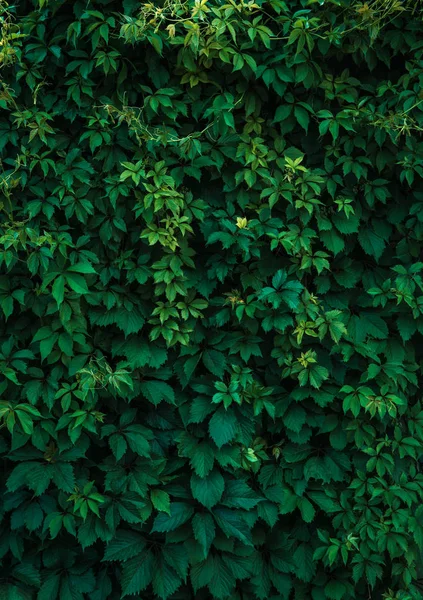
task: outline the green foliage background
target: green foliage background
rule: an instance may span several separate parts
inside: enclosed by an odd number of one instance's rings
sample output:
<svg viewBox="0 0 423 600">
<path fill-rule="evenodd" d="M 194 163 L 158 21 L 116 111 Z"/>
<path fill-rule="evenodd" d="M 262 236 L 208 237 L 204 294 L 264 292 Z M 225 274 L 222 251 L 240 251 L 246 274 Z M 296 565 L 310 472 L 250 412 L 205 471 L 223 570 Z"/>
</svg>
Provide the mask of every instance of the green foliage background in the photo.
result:
<svg viewBox="0 0 423 600">
<path fill-rule="evenodd" d="M 239 600 L 420 600 L 423 596 L 423 476 L 421 472 L 423 417 L 419 388 L 422 373 L 423 293 L 421 252 L 423 235 L 423 24 L 420 4 L 397 0 L 333 1 L 164 0 L 145 5 L 134 0 L 17 0 L 14 4 L 1 1 L 0 176 L 0 419 L 1 482 L 0 599 L 17 600 L 194 599 Z"/>
</svg>

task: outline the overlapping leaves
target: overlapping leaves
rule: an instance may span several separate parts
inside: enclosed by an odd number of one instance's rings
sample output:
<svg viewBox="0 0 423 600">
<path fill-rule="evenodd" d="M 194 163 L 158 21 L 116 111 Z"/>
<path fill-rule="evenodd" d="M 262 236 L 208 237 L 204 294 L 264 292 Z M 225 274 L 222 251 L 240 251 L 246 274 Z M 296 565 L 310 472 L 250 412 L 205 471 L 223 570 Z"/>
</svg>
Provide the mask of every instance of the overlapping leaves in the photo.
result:
<svg viewBox="0 0 423 600">
<path fill-rule="evenodd" d="M 419 600 L 422 594 L 423 478 L 420 471 L 423 443 L 423 411 L 419 390 L 422 354 L 418 338 L 423 332 L 421 141 L 423 118 L 421 12 L 415 2 L 400 2 L 200 0 L 177 2 L 23 0 L 12 5 L 1 0 L 0 185 L 0 409 L 3 494 L 1 498 L 0 595 L 21 600 L 152 598 L 239 600 L 283 599 L 290 600 Z"/>
</svg>

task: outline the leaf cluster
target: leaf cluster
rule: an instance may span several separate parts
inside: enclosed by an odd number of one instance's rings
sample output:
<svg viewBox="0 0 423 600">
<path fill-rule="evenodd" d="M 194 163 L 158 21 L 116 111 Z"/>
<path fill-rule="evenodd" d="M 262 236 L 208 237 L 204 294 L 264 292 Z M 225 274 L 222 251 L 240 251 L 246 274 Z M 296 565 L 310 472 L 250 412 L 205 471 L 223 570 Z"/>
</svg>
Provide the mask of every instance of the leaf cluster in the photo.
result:
<svg viewBox="0 0 423 600">
<path fill-rule="evenodd" d="M 423 146 L 422 43 L 421 10 L 415 2 L 328 0 L 163 0 L 145 3 L 134 0 L 21 0 L 12 4 L 0 0 L 0 450 L 2 458 L 0 509 L 0 597 L 16 600 L 117 600 L 121 598 L 189 600 L 421 600 L 423 592 L 423 407 L 421 399 L 423 312 Z"/>
</svg>

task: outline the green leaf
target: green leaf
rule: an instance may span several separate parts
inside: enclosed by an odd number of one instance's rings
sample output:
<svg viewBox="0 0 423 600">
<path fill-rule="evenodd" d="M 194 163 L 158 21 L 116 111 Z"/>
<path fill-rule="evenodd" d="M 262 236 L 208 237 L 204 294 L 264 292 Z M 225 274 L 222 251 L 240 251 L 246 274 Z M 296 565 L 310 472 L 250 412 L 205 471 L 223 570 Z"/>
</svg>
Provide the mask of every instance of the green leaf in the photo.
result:
<svg viewBox="0 0 423 600">
<path fill-rule="evenodd" d="M 222 379 L 225 371 L 226 361 L 224 354 L 218 351 L 214 350 L 205 350 L 202 356 L 202 360 L 205 367 L 214 375 Z"/>
<path fill-rule="evenodd" d="M 328 582 L 325 586 L 324 590 L 327 598 L 334 600 L 342 600 L 343 596 L 347 593 L 347 589 L 345 585 L 340 581 L 333 580 Z"/>
<path fill-rule="evenodd" d="M 192 453 L 190 460 L 192 466 L 196 474 L 200 477 L 204 477 L 208 475 L 213 468 L 214 460 L 214 452 L 210 445 L 205 442 L 203 442 L 195 446 Z"/>
<path fill-rule="evenodd" d="M 170 385 L 164 382 L 160 381 L 155 381 L 149 380 L 141 383 L 141 390 L 146 399 L 156 406 L 158 406 L 163 400 L 171 404 L 175 404 L 175 395 L 173 390 Z"/>
<path fill-rule="evenodd" d="M 64 293 L 65 282 L 65 278 L 63 275 L 59 275 L 55 280 L 52 289 L 52 294 L 59 306 L 61 305 L 64 299 L 65 294 Z"/>
<path fill-rule="evenodd" d="M 160 557 L 155 561 L 153 573 L 153 590 L 155 595 L 165 600 L 175 592 L 179 588 L 182 583 L 180 576 L 175 571 L 164 559 L 163 557 Z"/>
<path fill-rule="evenodd" d="M 315 516 L 315 511 L 312 504 L 310 502 L 307 498 L 300 498 L 298 501 L 298 507 L 300 510 L 302 518 L 306 523 L 309 523 L 313 521 Z"/>
<path fill-rule="evenodd" d="M 195 539 L 199 542 L 202 547 L 205 556 L 207 556 L 209 552 L 212 543 L 215 537 L 215 525 L 213 519 L 211 515 L 206 513 L 201 513 L 197 512 L 193 518 L 192 522 L 192 526 Z"/>
<path fill-rule="evenodd" d="M 361 228 L 358 235 L 358 240 L 365 253 L 374 257 L 378 261 L 382 255 L 384 251 L 386 244 L 384 239 L 377 234 L 371 229 L 367 229 Z"/>
<path fill-rule="evenodd" d="M 308 496 L 312 501 L 316 503 L 318 507 L 327 513 L 330 514 L 339 510 L 339 504 L 331 498 L 326 495 L 324 491 L 318 492 L 320 491 L 308 491 Z"/>
<path fill-rule="evenodd" d="M 118 530 L 114 538 L 107 544 L 104 555 L 103 561 L 125 561 L 142 553 L 145 546 L 145 542 L 142 536 L 138 532 L 123 530 Z"/>
<path fill-rule="evenodd" d="M 153 489 L 151 492 L 151 500 L 153 505 L 158 511 L 166 513 L 170 515 L 170 498 L 168 493 L 163 490 Z"/>
<path fill-rule="evenodd" d="M 225 508 L 214 508 L 213 515 L 217 524 L 223 532 L 228 538 L 235 538 L 247 545 L 252 546 L 252 534 L 246 522 L 242 517 L 240 512 L 236 512 Z"/>
<path fill-rule="evenodd" d="M 160 513 L 155 519 L 153 525 L 152 532 L 168 532 L 173 531 L 189 520 L 190 520 L 194 512 L 191 505 L 181 502 L 172 502 L 170 505 L 170 514 Z"/>
<path fill-rule="evenodd" d="M 127 444 L 124 437 L 121 435 L 115 434 L 117 435 L 112 435 L 109 439 L 109 443 L 116 460 L 120 460 L 124 455 L 127 449 Z"/>
<path fill-rule="evenodd" d="M 40 507 L 38 503 L 33 502 L 27 506 L 24 512 L 24 519 L 26 527 L 30 531 L 35 531 L 43 523 L 44 514 Z"/>
<path fill-rule="evenodd" d="M 275 526 L 278 520 L 278 509 L 276 505 L 270 502 L 266 501 L 258 504 L 257 508 L 258 516 L 262 519 L 272 528 Z"/>
<path fill-rule="evenodd" d="M 209 427 L 210 436 L 219 448 L 233 440 L 237 431 L 237 423 L 236 418 L 232 412 L 228 412 L 223 408 L 221 408 L 217 411 L 216 411 L 210 420 Z"/>
<path fill-rule="evenodd" d="M 293 555 L 294 560 L 296 565 L 296 569 L 295 573 L 299 579 L 305 582 L 311 582 L 316 572 L 316 565 L 313 561 L 313 549 L 310 544 L 302 543 L 298 545 L 298 546 Z"/>
<path fill-rule="evenodd" d="M 137 594 L 146 588 L 152 581 L 155 568 L 155 563 L 153 554 L 150 552 L 143 552 L 143 553 L 126 561 L 123 565 L 121 582 L 122 590 L 122 597 L 130 595 Z"/>
<path fill-rule="evenodd" d="M 292 106 L 288 104 L 282 104 L 276 109 L 275 116 L 272 122 L 277 123 L 283 121 L 288 118 L 292 111 Z"/>
<path fill-rule="evenodd" d="M 191 489 L 194 498 L 209 509 L 219 502 L 222 496 L 225 486 L 223 476 L 216 470 L 212 470 L 206 477 L 202 478 L 197 475 L 192 475 L 191 480 Z"/>
<path fill-rule="evenodd" d="M 85 279 L 80 275 L 68 272 L 65 275 L 66 282 L 72 290 L 78 294 L 82 295 L 88 293 L 88 288 Z"/>
<path fill-rule="evenodd" d="M 223 502 L 226 506 L 233 508 L 240 508 L 245 510 L 249 510 L 257 506 L 262 499 L 260 495 L 248 486 L 245 481 L 233 479 L 225 482 L 225 492 Z"/>
<path fill-rule="evenodd" d="M 59 489 L 70 493 L 74 490 L 75 484 L 75 479 L 73 467 L 71 464 L 62 462 L 56 462 L 51 465 L 51 476 L 54 483 Z"/>
<path fill-rule="evenodd" d="M 423 522 L 421 459 L 423 455 L 422 351 L 419 344 L 423 329 L 423 175 L 422 12 L 417 2 L 313 0 L 150 2 L 67 2 L 0 2 L 0 160 L 0 445 L 3 491 L 0 504 L 0 600 L 115 600 L 130 597 L 146 600 L 360 600 L 375 599 L 419 600 Z"/>
<path fill-rule="evenodd" d="M 209 587 L 210 591 L 214 598 L 221 600 L 229 597 L 235 585 L 236 581 L 234 576 L 229 566 L 225 564 L 224 560 L 217 556 L 214 560 L 214 564 L 213 575 L 210 580 Z"/>
<path fill-rule="evenodd" d="M 81 262 L 70 266 L 67 270 L 67 272 L 71 272 L 85 274 L 95 274 L 96 272 L 92 265 L 86 262 Z"/>
<path fill-rule="evenodd" d="M 303 108 L 300 106 L 295 106 L 294 109 L 294 114 L 297 121 L 303 129 L 307 132 L 309 127 L 310 119 L 308 112 Z"/>
</svg>

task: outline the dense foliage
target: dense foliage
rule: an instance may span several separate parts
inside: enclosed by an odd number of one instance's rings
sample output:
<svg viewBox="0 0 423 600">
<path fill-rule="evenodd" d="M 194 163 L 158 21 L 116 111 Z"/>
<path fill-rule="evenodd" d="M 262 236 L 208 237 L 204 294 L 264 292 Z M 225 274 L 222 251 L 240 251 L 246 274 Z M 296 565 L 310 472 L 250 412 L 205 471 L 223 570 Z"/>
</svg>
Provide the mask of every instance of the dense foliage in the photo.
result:
<svg viewBox="0 0 423 600">
<path fill-rule="evenodd" d="M 0 511 L 0 598 L 11 600 L 111 600 L 134 595 L 139 599 L 210 600 L 420 600 L 423 596 L 423 472 L 423 411 L 419 389 L 422 374 L 423 288 L 421 256 L 423 235 L 423 24 L 420 4 L 402 1 L 162 0 L 144 4 L 134 0 L 0 0 L 0 117 L 0 449 L 2 456 Z"/>
</svg>

